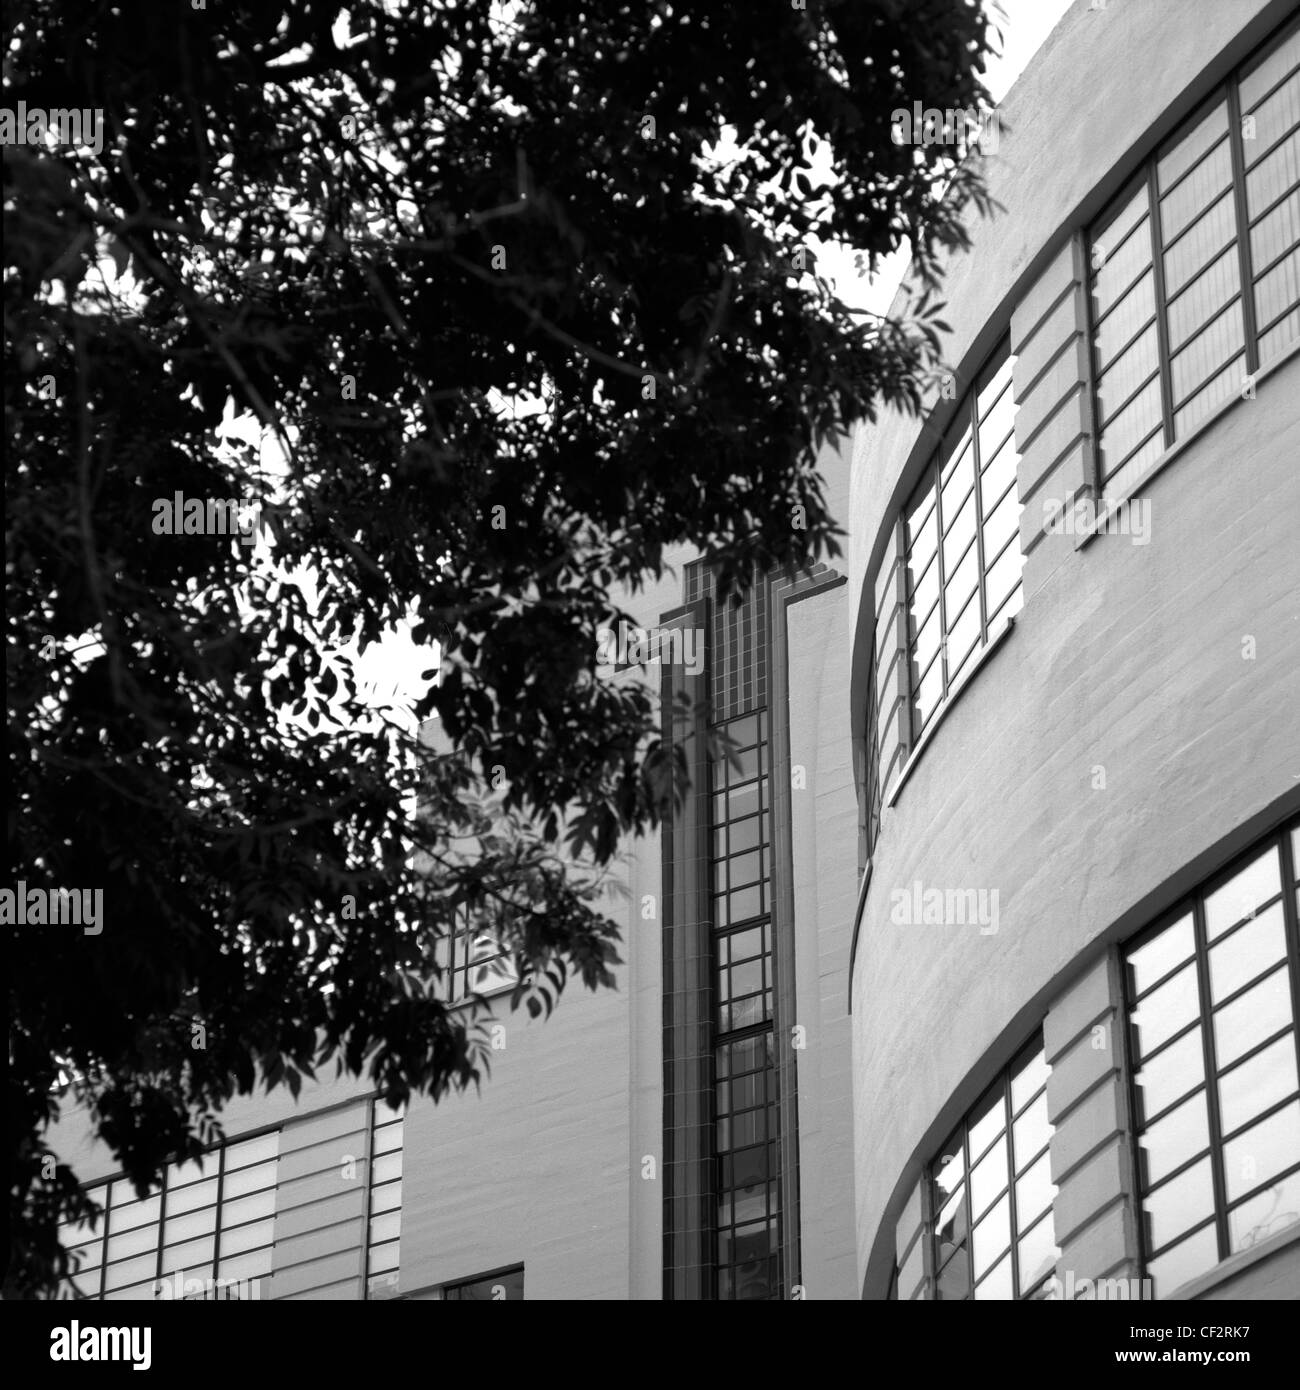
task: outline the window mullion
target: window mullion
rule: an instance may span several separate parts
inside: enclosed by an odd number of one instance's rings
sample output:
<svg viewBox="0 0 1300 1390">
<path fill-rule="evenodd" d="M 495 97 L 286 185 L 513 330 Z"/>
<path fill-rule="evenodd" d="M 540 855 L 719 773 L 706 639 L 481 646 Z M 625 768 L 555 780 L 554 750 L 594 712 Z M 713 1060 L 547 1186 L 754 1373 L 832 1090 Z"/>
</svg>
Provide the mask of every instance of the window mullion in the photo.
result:
<svg viewBox="0 0 1300 1390">
<path fill-rule="evenodd" d="M 976 525 L 977 565 L 977 599 L 980 608 L 981 628 L 980 646 L 987 644 L 988 630 L 988 620 L 986 590 L 986 570 L 983 537 L 983 525 L 984 521 L 982 493 L 981 458 L 979 443 L 980 421 L 978 403 L 979 394 L 977 389 L 973 389 L 970 415 L 972 434 L 972 453 L 974 484 L 974 505 Z M 1013 385 L 1009 380 L 1004 391 L 1013 391 Z"/>
<path fill-rule="evenodd" d="M 1148 167 L 1147 180 L 1149 229 L 1152 251 L 1153 288 L 1155 300 L 1164 438 L 1164 445 L 1167 449 L 1174 441 L 1171 365 L 1169 351 L 1162 240 L 1159 222 L 1160 208 L 1156 161 L 1152 160 Z"/>
<path fill-rule="evenodd" d="M 941 700 L 947 699 L 949 689 L 948 678 L 948 622 L 946 608 L 946 579 L 943 560 L 944 522 L 941 505 L 943 460 L 941 455 L 934 469 L 936 540 L 936 552 L 935 561 L 939 583 L 938 598 L 938 607 L 940 627 L 940 644 L 938 658 L 941 662 L 942 688 Z"/>
<path fill-rule="evenodd" d="M 1014 1147 L 1013 1120 L 1011 1101 L 1010 1072 L 1004 1079 L 1004 1094 L 1003 1098 L 1006 1136 L 1010 1244 L 1007 1258 L 1011 1261 L 1013 1299 L 1019 1300 L 1022 1296 L 1018 1271 L 1017 1248 L 1019 1229 L 1015 1190 L 1016 1182 L 1017 1158 Z"/>
<path fill-rule="evenodd" d="M 1247 375 L 1253 377 L 1258 368 L 1258 347 L 1249 238 L 1249 214 L 1246 195 L 1245 167 L 1238 81 L 1234 78 L 1227 83 L 1228 118 L 1238 251 L 1246 366 Z"/>
<path fill-rule="evenodd" d="M 1215 1223 L 1219 1246 L 1218 1259 L 1226 1258 L 1228 1252 L 1226 1187 L 1221 1119 L 1217 1091 L 1217 1072 L 1213 1028 L 1213 1014 L 1210 993 L 1208 952 L 1203 895 L 1198 892 L 1193 902 L 1193 925 L 1196 949 L 1199 1004 L 1202 1021 L 1203 1062 L 1205 1069 L 1212 1177 L 1215 1209 Z"/>
<path fill-rule="evenodd" d="M 1293 1043 L 1297 1053 L 1297 1065 L 1300 1070 L 1300 911 L 1297 904 L 1297 897 L 1300 891 L 1296 886 L 1297 867 L 1291 852 L 1290 827 L 1284 827 L 1280 837 L 1280 864 L 1283 880 L 1282 905 L 1290 980 Z"/>
</svg>

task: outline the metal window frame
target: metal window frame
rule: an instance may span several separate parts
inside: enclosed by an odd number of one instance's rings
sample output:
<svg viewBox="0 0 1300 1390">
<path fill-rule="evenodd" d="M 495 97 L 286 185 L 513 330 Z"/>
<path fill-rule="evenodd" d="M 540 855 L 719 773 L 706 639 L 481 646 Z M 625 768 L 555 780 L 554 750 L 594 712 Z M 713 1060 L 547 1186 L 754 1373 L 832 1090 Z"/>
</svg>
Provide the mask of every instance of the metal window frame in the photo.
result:
<svg viewBox="0 0 1300 1390">
<path fill-rule="evenodd" d="M 1020 1229 L 1015 1188 L 1019 1179 L 1050 1150 L 1050 1134 L 1048 1146 L 1034 1153 L 1019 1167 L 1014 1145 L 1013 1124 L 1035 1104 L 1046 1089 L 1046 1082 L 1032 1092 L 1017 1111 L 1012 1107 L 1011 1078 L 1029 1060 L 1046 1052 L 1041 1027 L 1029 1040 L 1013 1052 L 1010 1059 L 966 1109 L 960 1120 L 963 1167 L 961 1187 L 965 1195 L 968 1225 L 964 1253 L 939 1264 L 937 1243 L 938 1221 L 942 1206 L 934 1201 L 935 1158 L 926 1163 L 923 1178 L 923 1219 L 920 1237 L 927 1242 L 923 1261 L 931 1286 L 932 1299 L 937 1300 L 939 1275 L 955 1257 L 965 1260 L 969 1291 L 961 1301 L 974 1301 L 977 1283 L 974 1270 L 974 1235 L 977 1222 L 971 1202 L 970 1185 L 973 1167 L 993 1150 L 1000 1138 L 1005 1140 L 1007 1184 L 980 1215 L 985 1220 L 1004 1196 L 1008 1199 L 1009 1244 L 1005 1253 L 980 1277 L 982 1283 L 1003 1257 L 1010 1261 L 1012 1301 L 1024 1301 L 1044 1286 L 1053 1275 L 1045 1274 L 1026 1289 L 1022 1289 L 1018 1261 L 1018 1244 L 1025 1234 L 1053 1216 L 1053 1203 L 1024 1230 Z M 970 1148 L 970 1120 L 976 1106 L 995 1088 L 999 1090 L 1003 1113 L 1003 1128 L 995 1139 L 972 1160 Z"/>
<path fill-rule="evenodd" d="M 1222 1125 L 1213 1014 L 1246 993 L 1279 969 L 1287 970 L 1290 986 L 1291 1030 L 1300 1077 L 1300 912 L 1297 908 L 1297 870 L 1290 839 L 1300 822 L 1292 813 L 1124 944 L 1121 958 L 1126 1042 L 1133 1061 L 1128 1070 L 1128 1098 L 1137 1182 L 1133 1196 L 1138 1228 L 1138 1254 L 1141 1277 L 1146 1278 L 1149 1263 L 1212 1224 L 1215 1230 L 1219 1263 L 1231 1255 L 1224 1156 L 1226 1144 L 1248 1129 L 1294 1103 L 1299 1090 L 1271 1104 L 1225 1135 Z M 1161 1177 L 1156 1190 L 1210 1156 L 1214 1212 L 1153 1249 L 1148 1247 L 1143 1184 L 1137 1144 L 1146 1130 L 1198 1093 L 1197 1085 L 1139 1123 L 1137 1074 L 1148 1058 L 1137 1053 L 1132 1020 L 1133 1007 L 1193 962 L 1197 970 L 1198 1008 L 1196 1016 L 1149 1054 L 1155 1056 L 1200 1027 L 1209 1145 Z M 1205 900 L 1271 846 L 1277 848 L 1281 897 L 1267 899 L 1263 911 L 1281 902 L 1285 944 L 1283 960 L 1273 962 L 1215 1003 L 1210 996 L 1209 951 L 1259 917 L 1260 908 L 1209 943 L 1204 912 Z M 1131 955 L 1177 925 L 1190 911 L 1193 924 L 1194 951 L 1135 995 L 1127 964 Z M 1287 1027 L 1275 1032 L 1233 1060 L 1231 1071 L 1285 1036 Z M 1238 1197 L 1230 1204 L 1235 1209 L 1279 1179 L 1300 1170 L 1300 1161 Z"/>
<path fill-rule="evenodd" d="M 1013 362 L 1009 332 L 1004 332 L 970 380 L 947 427 L 939 447 L 899 511 L 898 558 L 904 591 L 902 668 L 907 688 L 907 748 L 915 747 L 954 693 L 972 657 L 989 644 L 991 619 L 1001 613 L 1016 591 L 1014 585 L 991 616 L 988 611 L 987 579 L 991 567 L 986 556 L 983 532 L 987 519 L 982 492 L 983 461 L 980 428 L 1008 391 L 1012 393 L 1013 417 L 1015 405 L 1013 372 L 984 415 L 979 411 L 979 393 L 993 381 L 1005 363 Z M 946 591 L 949 577 L 944 557 L 943 472 L 948 463 L 959 457 L 968 429 L 973 473 L 974 535 L 953 568 L 957 570 L 974 547 L 977 569 L 974 594 L 980 613 L 980 634 L 954 670 L 949 650 L 951 633 Z M 935 607 L 926 615 L 927 619 L 938 609 L 940 631 L 938 650 L 923 672 L 913 673 L 911 626 L 915 593 L 911 573 L 905 518 L 918 499 L 932 488 L 936 536 L 935 563 L 939 581 Z M 919 689 L 937 661 L 942 661 L 942 693 L 927 718 L 917 726 Z M 1020 548 L 1018 529 L 1013 532 L 991 563 L 997 564 L 1012 542 Z M 1015 449 L 1014 419 L 1009 433 L 993 451 L 994 458 L 1009 441 Z M 1019 483 L 1017 476 L 997 500 L 993 511 Z M 967 599 L 960 612 L 963 618 L 972 599 Z M 884 774 L 880 775 L 878 790 L 883 793 Z M 959 515 L 967 500 L 964 495 L 957 509 Z M 874 673 L 870 698 L 874 702 Z M 876 658 L 873 638 L 873 669 Z M 868 859 L 873 849 L 869 840 Z"/>
<path fill-rule="evenodd" d="M 1169 342 L 1169 309 L 1164 262 L 1166 250 L 1160 222 L 1159 159 L 1174 147 L 1222 100 L 1226 105 L 1231 184 L 1225 193 L 1232 198 L 1246 375 L 1252 379 L 1259 370 L 1261 338 L 1295 306 L 1266 326 L 1258 324 L 1255 305 L 1255 274 L 1249 242 L 1252 225 L 1248 209 L 1240 85 L 1243 77 L 1296 32 L 1297 25 L 1285 20 L 1180 123 L 1177 131 L 1153 148 L 1085 232 L 1085 264 L 1089 267 L 1085 289 L 1088 337 L 1089 388 L 1092 417 L 1096 424 L 1094 448 L 1098 486 L 1105 487 L 1101 462 L 1105 429 L 1101 422 L 1097 333 L 1107 314 L 1096 315 L 1093 289 L 1097 273 L 1091 254 L 1098 243 L 1096 232 L 1142 185 L 1146 190 L 1156 312 L 1158 369 L 1161 385 L 1162 444 L 1166 451 L 1176 443 L 1176 415 L 1237 358 L 1235 353 L 1217 365 L 1176 411 L 1172 392 L 1172 355 Z M 1166 194 L 1190 175 L 1222 142 L 1222 136 L 1165 190 Z M 1150 442 L 1150 434 L 1107 472 L 1115 477 Z M 1258 99 L 1255 109 L 1294 75 L 1294 68 Z M 1231 308 L 1231 300 L 1196 331 Z M 1264 216 L 1293 191 L 1289 190 L 1260 215 Z M 1275 142 L 1275 146 L 1295 132 L 1288 131 Z M 1256 165 L 1271 152 L 1267 149 L 1259 154 Z M 1109 424 L 1119 410 L 1110 412 Z M 1194 220 L 1174 240 L 1186 233 Z"/>
</svg>

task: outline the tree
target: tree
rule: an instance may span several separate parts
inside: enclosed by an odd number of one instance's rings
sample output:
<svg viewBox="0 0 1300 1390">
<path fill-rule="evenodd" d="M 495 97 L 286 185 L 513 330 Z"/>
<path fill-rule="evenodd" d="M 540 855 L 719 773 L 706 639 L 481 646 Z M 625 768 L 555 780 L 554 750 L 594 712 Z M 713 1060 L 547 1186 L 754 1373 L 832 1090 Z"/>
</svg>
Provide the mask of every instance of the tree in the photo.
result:
<svg viewBox="0 0 1300 1390">
<path fill-rule="evenodd" d="M 966 209 L 986 210 L 978 169 L 945 146 L 891 142 L 893 110 L 977 106 L 987 21 L 970 0 L 866 0 L 737 6 L 484 0 L 164 6 L 138 0 L 57 5 L 17 0 L 5 16 L 7 100 L 88 113 L 80 145 L 55 146 L 63 127 L 5 150 L 5 417 L 8 445 L 9 847 L 15 884 L 103 889 L 103 933 L 48 926 L 11 927 L 10 1290 L 46 1292 L 64 1267 L 54 1223 L 89 1210 L 74 1173 L 49 1154 L 44 1129 L 67 1098 L 89 1102 L 97 1129 L 139 1188 L 213 1139 L 222 1103 L 260 1082 L 294 1088 L 325 1064 L 371 1075 L 391 1102 L 477 1082 L 483 1040 L 441 1001 L 432 949 L 458 919 L 499 933 L 521 964 L 514 1003 L 549 1009 L 570 975 L 592 988 L 611 983 L 618 932 L 595 904 L 599 875 L 622 837 L 652 825 L 682 788 L 683 768 L 659 742 L 650 694 L 596 676 L 597 634 L 678 541 L 707 548 L 727 585 L 838 552 L 813 461 L 818 447 L 887 404 L 915 411 L 939 347 L 934 309 L 900 323 L 851 312 L 815 270 L 817 238 L 856 246 L 869 266 L 908 240 L 920 282 L 933 287 L 944 250 L 966 244 Z M 369 715 L 344 646 L 370 643 L 408 617 L 418 644 L 440 644 L 442 675 L 416 709 L 441 721 L 447 747 L 422 747 L 394 718 Z M 175 493 L 186 499 L 253 499 L 274 522 L 273 556 L 220 536 L 159 532 Z M 413 825 L 403 803 L 418 790 L 424 815 Z M 261 437 L 235 439 L 246 415 Z"/>
</svg>

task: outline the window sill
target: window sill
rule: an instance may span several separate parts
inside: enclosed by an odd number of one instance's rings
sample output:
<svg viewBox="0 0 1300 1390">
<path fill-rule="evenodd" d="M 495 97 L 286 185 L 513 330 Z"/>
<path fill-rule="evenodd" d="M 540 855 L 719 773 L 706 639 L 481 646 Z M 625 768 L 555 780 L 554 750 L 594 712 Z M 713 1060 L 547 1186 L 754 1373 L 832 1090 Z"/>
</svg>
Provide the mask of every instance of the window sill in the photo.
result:
<svg viewBox="0 0 1300 1390">
<path fill-rule="evenodd" d="M 950 712 L 983 667 L 1002 646 L 1016 626 L 1017 618 L 1012 616 L 986 645 L 962 676 L 935 715 L 895 779 L 883 803 L 892 809 L 902 790 Z"/>
<path fill-rule="evenodd" d="M 1154 478 L 1178 460 L 1181 454 L 1193 446 L 1209 431 L 1217 427 L 1226 415 L 1247 400 L 1238 394 L 1225 401 L 1190 433 L 1170 446 L 1154 460 L 1146 472 L 1139 476 L 1122 496 L 1111 501 L 1103 512 L 1099 510 L 1091 528 L 1075 540 L 1075 551 L 1081 550 L 1106 532 L 1106 524 L 1110 516 L 1139 496 L 1141 490 L 1149 485 Z M 1257 393 L 1261 384 L 1300 354 L 1300 339 L 1297 339 L 1275 359 L 1257 372 L 1254 381 Z"/>
</svg>

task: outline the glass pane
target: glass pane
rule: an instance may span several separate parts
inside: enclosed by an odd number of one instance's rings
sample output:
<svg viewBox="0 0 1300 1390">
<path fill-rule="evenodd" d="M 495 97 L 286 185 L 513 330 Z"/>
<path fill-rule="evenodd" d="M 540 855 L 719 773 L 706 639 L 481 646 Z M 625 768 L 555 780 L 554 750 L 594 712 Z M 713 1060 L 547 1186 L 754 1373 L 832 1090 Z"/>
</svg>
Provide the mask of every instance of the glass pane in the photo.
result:
<svg viewBox="0 0 1300 1390">
<path fill-rule="evenodd" d="M 211 1205 L 215 1205 L 217 1193 L 217 1178 L 213 1177 L 181 1188 L 169 1190 L 167 1194 L 167 1208 L 168 1218 Z"/>
<path fill-rule="evenodd" d="M 737 822 L 732 822 L 729 829 L 731 850 L 734 852 L 746 850 L 757 845 L 759 841 L 759 820 L 757 816 Z"/>
<path fill-rule="evenodd" d="M 1139 1057 L 1145 1057 L 1198 1016 L 1199 1004 L 1196 964 L 1194 960 L 1165 983 L 1145 996 L 1132 1011 L 1131 1019 Z"/>
<path fill-rule="evenodd" d="M 999 1137 L 990 1152 L 973 1167 L 970 1182 L 972 1214 L 977 1221 L 981 1214 L 1008 1186 L 1008 1172 L 1006 1140 L 1004 1135 Z"/>
<path fill-rule="evenodd" d="M 375 1244 L 396 1238 L 399 1234 L 400 1226 L 401 1212 L 398 1210 L 370 1219 L 370 1243 Z"/>
<path fill-rule="evenodd" d="M 1257 273 L 1270 267 L 1290 248 L 1300 241 L 1300 189 L 1296 189 L 1252 227 L 1250 235 L 1251 262 Z"/>
<path fill-rule="evenodd" d="M 936 1297 L 938 1301 L 959 1301 L 968 1297 L 970 1293 L 969 1263 L 966 1250 L 962 1249 L 953 1255 L 943 1267 L 937 1278 Z"/>
<path fill-rule="evenodd" d="M 982 464 L 993 456 L 1011 434 L 1016 405 L 1013 391 L 1009 386 L 1002 394 L 992 409 L 981 421 L 979 439 Z"/>
<path fill-rule="evenodd" d="M 1211 1161 L 1208 1156 L 1143 1198 L 1147 1249 L 1159 1249 L 1213 1213 L 1214 1200 Z"/>
<path fill-rule="evenodd" d="M 1008 355 L 1004 357 L 993 371 L 992 375 L 979 391 L 977 409 L 978 417 L 984 420 L 992 406 L 998 399 L 1011 381 L 1015 359 Z"/>
<path fill-rule="evenodd" d="M 1113 307 L 1110 313 L 1097 325 L 1094 336 L 1096 372 L 1100 376 L 1155 317 L 1154 274 L 1148 269 L 1135 284 Z"/>
<path fill-rule="evenodd" d="M 1291 1022 L 1291 1006 L 1288 973 L 1285 965 L 1240 997 L 1217 1012 L 1214 1019 L 1216 1062 L 1220 1070 L 1287 1025 Z"/>
<path fill-rule="evenodd" d="M 940 1212 L 936 1227 L 938 1258 L 940 1262 L 947 1258 L 948 1253 L 964 1242 L 969 1228 L 968 1211 L 965 1187 L 963 1183 L 949 1198 Z"/>
<path fill-rule="evenodd" d="M 1224 1147 L 1224 1176 L 1228 1202 L 1233 1202 L 1260 1184 L 1300 1163 L 1300 1101 L 1285 1107 L 1226 1143 Z"/>
<path fill-rule="evenodd" d="M 960 1128 L 945 1145 L 932 1168 L 932 1179 L 934 1186 L 934 1207 L 941 1207 L 950 1195 L 962 1185 L 965 1170 L 962 1134 Z"/>
<path fill-rule="evenodd" d="M 977 1301 L 1009 1300 L 1013 1298 L 1011 1261 L 1009 1253 L 976 1287 L 973 1298 Z"/>
<path fill-rule="evenodd" d="M 1236 241 L 1213 261 L 1169 304 L 1168 314 L 1170 350 L 1176 353 L 1199 329 L 1232 301 L 1240 289 L 1240 270 Z"/>
<path fill-rule="evenodd" d="M 1057 1190 L 1050 1176 L 1050 1153 L 1044 1153 L 1016 1183 L 1016 1208 L 1018 1224 L 1022 1230 L 1035 1220 L 1052 1202 Z"/>
<path fill-rule="evenodd" d="M 106 1271 L 105 1289 L 117 1289 L 154 1277 L 157 1266 L 157 1251 L 126 1260 L 118 1264 L 108 1264 Z"/>
<path fill-rule="evenodd" d="M 1138 1121 L 1144 1124 L 1204 1081 L 1203 1029 L 1198 1026 L 1159 1053 L 1136 1073 Z"/>
<path fill-rule="evenodd" d="M 1096 391 L 1099 424 L 1105 425 L 1120 411 L 1143 383 L 1149 381 L 1159 366 L 1157 330 L 1154 321 L 1098 378 Z"/>
<path fill-rule="evenodd" d="M 149 1224 L 110 1238 L 108 1242 L 108 1261 L 114 1261 L 137 1255 L 150 1250 L 156 1251 L 160 1234 L 156 1225 Z"/>
<path fill-rule="evenodd" d="M 1282 1178 L 1260 1193 L 1230 1211 L 1228 1215 L 1230 1250 L 1234 1252 L 1251 1248 L 1281 1231 L 1295 1225 L 1300 1219 L 1300 1172 L 1294 1172 Z"/>
<path fill-rule="evenodd" d="M 1268 326 L 1281 314 L 1300 300 L 1300 250 L 1287 256 L 1257 280 L 1254 291 L 1257 321 L 1261 327 Z"/>
<path fill-rule="evenodd" d="M 1244 346 L 1244 328 L 1240 303 L 1233 303 L 1224 310 L 1184 348 L 1173 357 L 1171 364 L 1171 384 L 1175 406 L 1181 405 L 1225 365 L 1236 358 Z"/>
<path fill-rule="evenodd" d="M 974 593 L 978 575 L 978 547 L 971 545 L 945 585 L 945 604 L 950 628 L 955 625 L 969 597 Z"/>
<path fill-rule="evenodd" d="M 731 893 L 729 909 L 731 922 L 736 922 L 759 914 L 762 910 L 760 889 L 755 886 Z"/>
<path fill-rule="evenodd" d="M 112 1209 L 110 1213 L 110 1234 L 114 1234 L 143 1225 L 158 1222 L 161 1211 L 161 1198 L 158 1194 L 141 1201 L 132 1201 L 122 1204 L 122 1198 L 128 1187 L 127 1183 L 113 1183 Z"/>
<path fill-rule="evenodd" d="M 1226 101 L 1222 100 L 1186 132 L 1179 135 L 1176 142 L 1160 157 L 1157 167 L 1158 187 L 1162 192 L 1166 191 L 1227 134 L 1228 126 Z"/>
<path fill-rule="evenodd" d="M 976 511 L 973 490 L 968 496 L 955 516 L 946 513 L 944 518 L 946 531 L 943 548 L 944 575 L 953 575 L 967 548 L 974 540 L 976 528 Z"/>
<path fill-rule="evenodd" d="M 1026 1101 L 1047 1086 L 1047 1077 L 1051 1075 L 1051 1068 L 1047 1064 L 1047 1054 L 1040 1049 L 1027 1059 L 1011 1079 L 1011 1110 L 1016 1116 L 1024 1109 Z M 1016 1150 L 1018 1154 L 1023 1156 L 1023 1150 Z"/>
<path fill-rule="evenodd" d="M 983 1220 L 976 1224 L 973 1231 L 973 1248 L 974 1276 L 977 1281 L 1008 1247 L 1011 1239 L 1009 1195 L 1004 1195 Z"/>
<path fill-rule="evenodd" d="M 1148 1188 L 1210 1145 L 1205 1093 L 1201 1091 L 1160 1120 L 1138 1138 L 1139 1162 L 1143 1177 L 1143 1187 Z"/>
<path fill-rule="evenodd" d="M 1294 1032 L 1292 1031 L 1221 1077 L 1218 1081 L 1222 1130 L 1223 1134 L 1231 1134 L 1254 1117 L 1297 1090 L 1297 1069 Z"/>
<path fill-rule="evenodd" d="M 953 625 L 948 644 L 948 657 L 950 673 L 950 684 L 955 681 L 965 663 L 966 657 L 977 647 L 981 634 L 981 609 L 977 598 L 973 594 Z"/>
<path fill-rule="evenodd" d="M 1105 428 L 1102 438 L 1106 471 L 1111 472 L 1154 431 L 1158 431 L 1162 420 L 1161 390 L 1158 376 L 1153 376 L 1151 381 Z"/>
<path fill-rule="evenodd" d="M 1013 1124 L 1014 1153 L 1015 1165 L 1020 1172 L 1049 1142 L 1052 1130 L 1048 1117 L 1047 1095 L 1044 1090 Z"/>
<path fill-rule="evenodd" d="M 163 1255 L 163 1270 L 165 1274 L 183 1270 L 192 1270 L 198 1267 L 212 1263 L 215 1247 L 215 1235 L 208 1235 L 198 1239 L 167 1247 Z"/>
<path fill-rule="evenodd" d="M 264 1135 L 230 1145 L 226 1152 L 226 1170 L 228 1174 L 232 1171 L 271 1159 L 277 1156 L 279 1151 L 279 1131 L 274 1131 Z"/>
<path fill-rule="evenodd" d="M 1254 978 L 1285 955 L 1286 945 L 1282 905 L 1280 901 L 1256 918 L 1238 929 L 1209 951 L 1209 965 L 1212 1000 L 1217 1003 Z"/>
<path fill-rule="evenodd" d="M 244 1253 L 272 1243 L 274 1236 L 274 1218 L 270 1218 L 222 1232 L 220 1239 L 220 1254 L 223 1261 L 232 1255 Z"/>
<path fill-rule="evenodd" d="M 918 520 L 914 534 L 909 527 L 909 536 L 907 566 L 911 575 L 915 576 L 922 572 L 930 560 L 936 548 L 938 531 L 936 514 L 933 505 L 933 490 L 927 494 L 931 505 Z"/>
<path fill-rule="evenodd" d="M 1174 439 L 1184 439 L 1221 406 L 1237 394 L 1245 385 L 1244 358 L 1238 357 L 1204 387 L 1191 397 L 1186 405 L 1174 412 Z"/>
<path fill-rule="evenodd" d="M 1166 249 L 1164 259 L 1166 300 L 1178 293 L 1213 260 L 1219 256 L 1236 234 L 1235 204 L 1230 190 L 1222 195 L 1174 244 Z"/>
<path fill-rule="evenodd" d="M 216 1222 L 216 1207 L 210 1207 L 174 1218 L 169 1214 L 165 1222 L 165 1239 L 170 1244 L 181 1242 L 214 1231 Z"/>
<path fill-rule="evenodd" d="M 278 1159 L 256 1165 L 224 1176 L 222 1193 L 223 1205 L 226 1200 L 243 1196 L 275 1184 Z"/>
<path fill-rule="evenodd" d="M 1023 567 L 1023 559 L 1018 538 L 1013 538 L 999 557 L 991 564 L 985 584 L 986 604 L 991 631 L 996 617 L 1006 618 L 1007 612 L 999 613 L 1008 595 L 1018 590 Z M 1013 602 L 1007 611 L 1018 610 L 1018 604 Z"/>
<path fill-rule="evenodd" d="M 1242 76 L 1240 84 L 1241 110 L 1247 113 L 1300 62 L 1300 28 L 1293 28 L 1272 47 L 1265 52 L 1251 71 Z"/>
<path fill-rule="evenodd" d="M 1094 324 L 1119 301 L 1151 262 L 1151 243 L 1148 223 L 1145 216 L 1121 243 L 1110 242 L 1105 234 L 1094 238 L 1092 248 L 1093 265 L 1098 268 L 1094 271 L 1092 289 Z M 1147 193 L 1144 186 L 1136 195 L 1145 204 Z"/>
<path fill-rule="evenodd" d="M 1189 1280 L 1211 1268 L 1218 1262 L 1218 1245 L 1215 1227 L 1212 1223 L 1152 1261 L 1147 1262 L 1147 1274 L 1153 1282 L 1153 1294 L 1158 1298 L 1168 1297 Z"/>
<path fill-rule="evenodd" d="M 1259 359 L 1261 364 L 1266 364 L 1290 347 L 1293 342 L 1300 338 L 1300 309 L 1292 311 L 1285 316 L 1272 328 L 1263 333 L 1259 340 Z"/>
<path fill-rule="evenodd" d="M 1247 202 L 1252 217 L 1279 198 L 1300 180 L 1300 132 L 1295 132 L 1270 153 L 1264 156 L 1246 173 Z"/>
<path fill-rule="evenodd" d="M 1053 1217 L 1049 1215 L 1037 1223 L 1029 1233 L 1019 1242 L 1018 1251 L 1020 1289 L 1023 1294 L 1052 1270 L 1060 1253 L 1055 1241 Z"/>
<path fill-rule="evenodd" d="M 951 528 L 953 520 L 959 511 L 974 482 L 974 460 L 971 439 L 968 431 L 962 442 L 961 449 L 950 460 L 944 471 L 941 491 L 942 521 L 945 532 Z"/>
<path fill-rule="evenodd" d="M 985 516 L 990 515 L 994 507 L 1016 481 L 1019 456 L 1015 451 L 1014 441 L 1009 441 L 991 458 L 985 459 L 981 479 L 981 500 Z"/>
<path fill-rule="evenodd" d="M 1094 230 L 1093 242 L 1112 249 L 1119 245 L 1146 215 L 1148 206 L 1148 190 L 1144 180 L 1136 186 L 1126 202 L 1112 210 L 1107 221 L 1099 222 Z"/>
<path fill-rule="evenodd" d="M 1005 1098 L 1002 1086 L 999 1082 L 991 1091 L 986 1093 L 972 1110 L 969 1122 L 969 1150 L 972 1160 L 978 1159 L 1005 1127 Z"/>
<path fill-rule="evenodd" d="M 1271 846 L 1206 898 L 1205 907 L 1207 939 L 1212 942 L 1227 929 L 1248 916 L 1252 916 L 1258 907 L 1280 893 L 1281 884 L 1279 858 L 1276 846 Z"/>
<path fill-rule="evenodd" d="M 1189 913 L 1127 956 L 1130 990 L 1135 995 L 1147 989 L 1156 981 L 1169 974 L 1175 966 L 1191 957 L 1195 947 L 1191 915 Z"/>
<path fill-rule="evenodd" d="M 1230 185 L 1232 177 L 1230 146 L 1224 139 L 1168 194 L 1161 199 L 1161 224 L 1163 245 L 1169 245 L 1185 229 Z"/>
<path fill-rule="evenodd" d="M 1247 168 L 1251 166 L 1272 146 L 1300 122 L 1300 73 L 1295 73 L 1262 102 L 1252 114 L 1253 122 L 1243 122 L 1243 151 Z"/>
<path fill-rule="evenodd" d="M 274 1214 L 276 1194 L 275 1188 L 227 1203 L 223 1201 L 221 1211 L 222 1226 L 239 1224 Z"/>
</svg>

